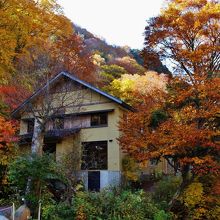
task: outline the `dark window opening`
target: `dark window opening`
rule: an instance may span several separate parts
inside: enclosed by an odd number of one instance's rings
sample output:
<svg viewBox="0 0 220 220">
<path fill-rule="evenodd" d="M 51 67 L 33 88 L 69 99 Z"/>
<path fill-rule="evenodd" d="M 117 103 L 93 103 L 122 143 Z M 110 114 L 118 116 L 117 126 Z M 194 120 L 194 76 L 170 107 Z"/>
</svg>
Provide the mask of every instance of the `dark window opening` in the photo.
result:
<svg viewBox="0 0 220 220">
<path fill-rule="evenodd" d="M 64 118 L 54 118 L 53 121 L 53 129 L 64 129 Z"/>
<path fill-rule="evenodd" d="M 56 143 L 45 143 L 43 149 L 44 153 L 49 154 L 55 154 L 56 152 Z"/>
<path fill-rule="evenodd" d="M 99 113 L 97 114 L 92 114 L 91 117 L 91 126 L 103 126 L 107 125 L 108 121 L 107 120 L 107 113 Z"/>
<path fill-rule="evenodd" d="M 34 120 L 31 120 L 27 121 L 27 133 L 33 133 L 34 129 Z"/>
<path fill-rule="evenodd" d="M 152 166 L 156 166 L 158 164 L 158 160 L 156 159 L 150 159 L 150 165 Z"/>
<path fill-rule="evenodd" d="M 82 170 L 106 170 L 107 168 L 107 141 L 99 141 L 95 142 L 89 142 L 83 143 L 82 165 L 82 167 L 81 165 Z"/>
<path fill-rule="evenodd" d="M 96 192 L 100 191 L 100 171 L 89 171 L 88 174 L 88 190 L 91 191 L 96 191 Z"/>
</svg>

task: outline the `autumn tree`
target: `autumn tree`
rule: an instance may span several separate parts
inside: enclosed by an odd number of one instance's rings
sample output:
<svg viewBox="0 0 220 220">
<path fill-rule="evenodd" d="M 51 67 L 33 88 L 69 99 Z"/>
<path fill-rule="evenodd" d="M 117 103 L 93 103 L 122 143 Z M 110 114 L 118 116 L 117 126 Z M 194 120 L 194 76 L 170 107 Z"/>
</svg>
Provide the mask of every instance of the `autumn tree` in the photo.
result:
<svg viewBox="0 0 220 220">
<path fill-rule="evenodd" d="M 145 47 L 143 51 L 143 55 L 146 60 L 148 54 L 155 53 L 161 57 L 159 58 L 167 58 L 174 63 L 177 73 L 184 73 L 192 82 L 196 79 L 192 76 L 196 74 L 200 76 L 208 74 L 212 74 L 218 71 L 220 67 L 219 42 L 219 16 L 220 6 L 217 1 L 198 0 L 188 1 L 190 0 L 183 1 L 171 0 L 166 8 L 164 8 L 161 15 L 148 20 L 148 24 L 145 29 Z"/>
<path fill-rule="evenodd" d="M 92 54 L 88 52 L 85 51 L 85 46 L 83 43 L 82 38 L 74 33 L 68 37 L 65 38 L 57 41 L 53 46 L 48 53 L 52 54 L 51 55 L 51 62 L 50 66 L 51 68 L 51 72 L 57 73 L 62 71 L 66 71 L 70 73 L 72 73 L 79 78 L 86 81 L 91 83 L 95 83 L 96 79 L 96 75 L 95 73 L 96 69 L 92 59 Z"/>
<path fill-rule="evenodd" d="M 145 30 L 145 38 L 144 59 L 149 59 L 149 55 L 156 55 L 170 60 L 174 64 L 175 75 L 168 85 L 167 92 L 164 97 L 163 101 L 152 106 L 153 101 L 161 100 L 156 95 L 154 100 L 150 97 L 142 102 L 137 113 L 130 113 L 126 119 L 121 121 L 120 128 L 123 134 L 120 138 L 120 142 L 124 150 L 137 159 L 140 163 L 144 163 L 149 159 L 158 159 L 165 158 L 174 169 L 182 174 L 182 182 L 180 191 L 184 190 L 196 177 L 204 174 L 211 173 L 218 176 L 219 170 L 219 145 L 216 140 L 219 136 L 219 101 L 220 82 L 218 77 L 220 60 L 219 33 L 220 4 L 216 1 L 196 0 L 192 1 L 172 0 L 162 11 L 160 15 L 149 20 Z"/>
<path fill-rule="evenodd" d="M 142 75 L 146 71 L 144 67 L 143 66 L 138 64 L 135 59 L 132 58 L 128 56 L 124 56 L 126 57 L 118 58 L 117 58 L 109 62 L 110 64 L 114 64 L 122 67 L 128 72 L 126 73 L 133 74 L 137 74 Z"/>
<path fill-rule="evenodd" d="M 61 9 L 59 5 L 55 1 L 51 0 L 47 1 L 12 0 L 6 1 L 2 0 L 0 4 L 1 14 L 1 24 L 0 41 L 1 45 L 0 54 L 1 58 L 0 63 L 0 70 L 1 84 L 7 82 L 16 71 L 16 66 L 22 56 L 25 56 L 27 59 L 34 55 L 34 48 L 38 47 L 44 49 L 40 46 L 44 45 L 45 40 L 55 38 L 53 39 L 60 38 L 67 36 L 73 32 L 72 26 L 69 20 L 61 14 Z"/>
<path fill-rule="evenodd" d="M 74 31 L 72 23 L 62 14 L 62 10 L 55 0 L 43 1 L 12 0 L 8 1 L 2 1 L 1 5 L 2 19 L 1 33 L 0 37 L 1 49 L 0 53 L 2 58 L 1 61 L 1 84 L 8 84 L 11 86 L 21 85 L 21 87 L 31 92 L 36 89 L 36 85 L 40 86 L 45 83 L 48 74 L 50 77 L 62 71 L 68 71 L 87 81 L 94 82 L 95 80 L 95 68 L 92 62 L 91 55 L 85 51 L 85 46 L 80 36 L 77 35 Z"/>
<path fill-rule="evenodd" d="M 164 74 L 159 74 L 155 72 L 151 72 L 149 71 L 142 75 L 134 74 L 123 74 L 120 78 L 116 79 L 113 80 L 110 84 L 110 85 L 105 87 L 105 90 L 111 94 L 121 99 L 127 103 L 134 105 L 138 99 L 142 96 L 144 96 L 153 92 L 154 91 L 165 91 L 168 80 L 168 77 Z M 135 99 L 134 93 L 135 93 L 139 94 L 138 95 Z"/>
<path fill-rule="evenodd" d="M 105 65 L 101 66 L 100 71 L 100 73 L 99 73 L 105 85 L 107 85 L 115 79 L 120 78 L 120 76 L 127 73 L 127 72 L 123 67 L 113 64 L 111 65 Z"/>
<path fill-rule="evenodd" d="M 2 20 L 0 41 L 2 45 L 0 53 L 2 55 L 0 72 L 2 86 L 0 87 L 1 95 L 1 113 L 14 109 L 34 90 L 45 84 L 50 77 L 62 71 L 67 71 L 72 72 L 90 82 L 95 80 L 92 74 L 94 67 L 89 54 L 85 54 L 83 50 L 84 46 L 81 38 L 74 33 L 71 22 L 66 17 L 62 15 L 61 7 L 57 4 L 55 0 L 43 1 L 32 1 L 23 0 L 21 1 L 13 0 L 1 1 L 0 5 L 1 9 Z M 51 98 L 47 97 L 47 106 L 50 106 Z M 48 96 L 50 94 L 44 94 L 43 97 Z M 64 99 L 65 95 L 59 100 Z M 6 43 L 9 46 L 5 47 Z"/>
<path fill-rule="evenodd" d="M 7 166 L 10 161 L 10 160 L 14 154 L 15 150 L 15 144 L 18 140 L 15 136 L 18 126 L 12 121 L 6 120 L 4 117 L 0 116 L 0 192 L 4 191 L 3 189 L 6 184 L 7 186 L 7 176 L 6 174 Z M 0 194 L 2 198 L 3 196 L 5 196 Z"/>
</svg>

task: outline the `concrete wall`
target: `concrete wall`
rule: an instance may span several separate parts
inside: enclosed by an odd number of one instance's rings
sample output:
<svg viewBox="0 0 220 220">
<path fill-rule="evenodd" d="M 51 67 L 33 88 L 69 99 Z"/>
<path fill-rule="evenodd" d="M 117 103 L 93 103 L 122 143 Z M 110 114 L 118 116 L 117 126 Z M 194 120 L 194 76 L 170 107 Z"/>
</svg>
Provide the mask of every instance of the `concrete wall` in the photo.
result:
<svg viewBox="0 0 220 220">
<path fill-rule="evenodd" d="M 109 187 L 118 186 L 120 184 L 121 180 L 121 172 L 119 171 L 113 171 L 103 170 L 101 171 L 100 172 L 100 189 L 108 188 Z M 90 171 L 80 171 L 79 173 L 79 177 L 83 182 L 86 190 L 87 188 L 88 190 L 88 172 Z"/>
</svg>

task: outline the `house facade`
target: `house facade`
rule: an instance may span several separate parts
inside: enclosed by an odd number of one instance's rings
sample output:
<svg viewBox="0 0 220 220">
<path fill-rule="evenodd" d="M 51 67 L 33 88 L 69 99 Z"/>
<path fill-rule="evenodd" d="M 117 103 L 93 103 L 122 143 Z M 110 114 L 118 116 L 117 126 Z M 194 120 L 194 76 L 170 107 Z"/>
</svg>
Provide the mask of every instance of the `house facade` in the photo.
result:
<svg viewBox="0 0 220 220">
<path fill-rule="evenodd" d="M 20 146 L 22 150 L 30 151 L 36 117 L 33 109 L 26 107 L 31 103 L 39 106 L 35 109 L 38 113 L 44 108 L 45 100 L 38 100 L 46 90 L 50 89 L 52 99 L 47 99 L 47 101 L 53 103 L 45 125 L 44 140 L 44 151 L 54 154 L 57 160 L 68 154 L 75 156 L 80 155 L 75 159 L 80 161 L 78 161 L 79 178 L 83 180 L 86 189 L 97 191 L 105 187 L 117 185 L 121 182 L 123 153 L 117 140 L 120 134 L 118 128 L 118 123 L 120 119 L 126 111 L 133 111 L 132 107 L 122 101 L 79 79 L 65 72 L 62 72 L 52 79 L 43 87 L 35 93 L 23 103 L 12 113 L 13 117 L 20 120 Z M 166 169 L 166 164 L 161 163 L 158 167 L 150 162 L 144 173 L 148 173 L 156 170 Z M 58 111 L 52 111 L 52 109 L 57 107 Z M 58 95 L 59 99 L 56 98 Z"/>
<path fill-rule="evenodd" d="M 53 113 L 50 117 L 46 124 L 44 139 L 44 150 L 54 154 L 57 160 L 64 155 L 75 151 L 81 154 L 80 174 L 87 189 L 98 190 L 110 185 L 115 185 L 120 182 L 122 166 L 121 165 L 122 155 L 117 138 L 119 137 L 118 124 L 120 118 L 123 114 L 123 112 L 133 110 L 130 106 L 120 100 L 77 78 L 65 72 L 62 72 L 48 82 L 53 93 L 54 94 L 63 92 L 60 88 L 68 86 L 68 99 L 65 100 L 70 104 L 63 104 L 62 109 L 62 113 Z M 26 107 L 31 102 L 37 102 L 37 98 L 42 95 L 44 88 L 42 88 L 28 99 L 12 113 L 13 117 L 20 120 L 20 148 L 29 151 L 32 139 L 35 119 L 31 111 Z M 74 106 L 77 98 L 77 106 Z M 75 95 L 80 92 L 80 95 Z"/>
</svg>

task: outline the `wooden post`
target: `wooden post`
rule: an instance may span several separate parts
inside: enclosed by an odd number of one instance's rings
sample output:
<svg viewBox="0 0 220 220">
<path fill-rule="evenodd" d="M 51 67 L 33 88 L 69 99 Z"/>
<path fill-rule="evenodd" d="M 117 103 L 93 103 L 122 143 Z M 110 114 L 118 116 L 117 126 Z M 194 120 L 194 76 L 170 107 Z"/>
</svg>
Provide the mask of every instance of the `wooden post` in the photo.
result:
<svg viewBox="0 0 220 220">
<path fill-rule="evenodd" d="M 12 209 L 12 220 L 16 219 L 15 218 L 15 206 L 13 202 Z"/>
<path fill-rule="evenodd" d="M 38 220 L 42 219 L 41 218 L 41 200 L 39 203 L 38 216 Z"/>
</svg>

